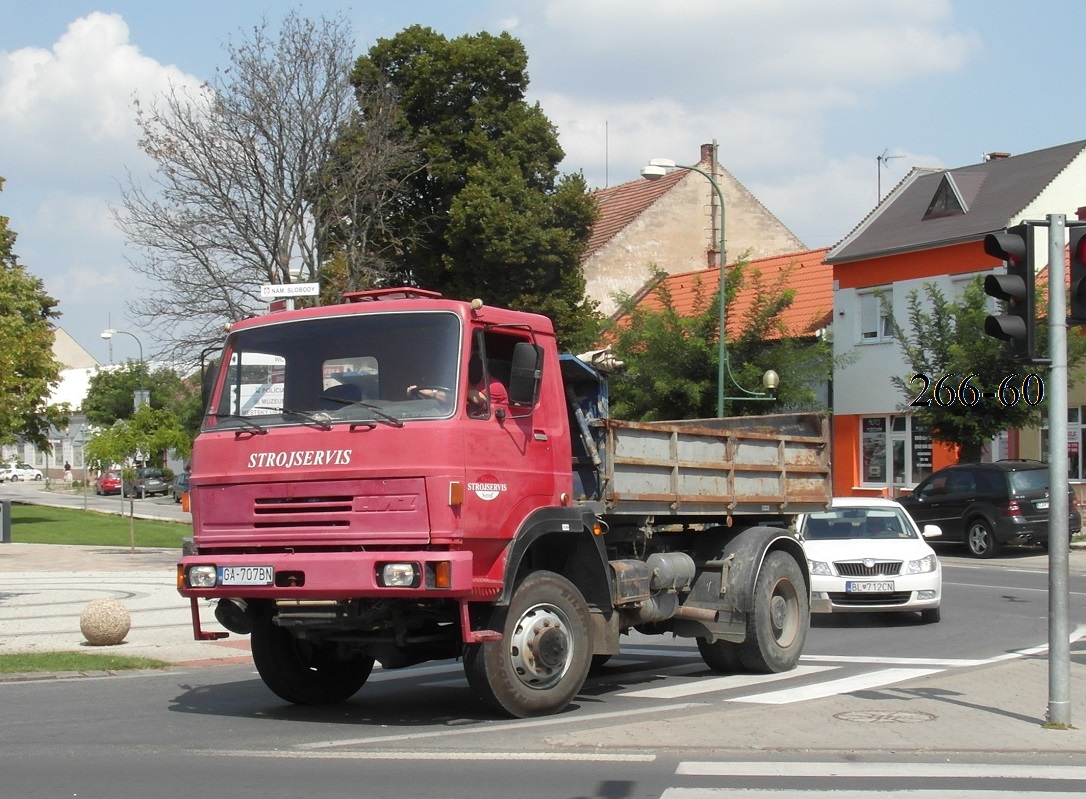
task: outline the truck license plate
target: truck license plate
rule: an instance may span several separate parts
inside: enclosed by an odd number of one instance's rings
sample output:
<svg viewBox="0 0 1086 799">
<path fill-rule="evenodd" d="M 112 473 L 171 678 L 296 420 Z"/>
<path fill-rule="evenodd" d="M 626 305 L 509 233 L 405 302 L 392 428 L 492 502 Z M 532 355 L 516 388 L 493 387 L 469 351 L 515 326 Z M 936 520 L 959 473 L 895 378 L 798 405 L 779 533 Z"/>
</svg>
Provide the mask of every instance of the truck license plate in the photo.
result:
<svg viewBox="0 0 1086 799">
<path fill-rule="evenodd" d="M 891 581 L 884 581 L 880 582 L 846 582 L 846 593 L 863 593 L 890 592 L 894 592 L 894 583 Z"/>
<path fill-rule="evenodd" d="M 262 566 L 238 566 L 218 567 L 219 585 L 269 585 L 273 584 L 274 570 L 269 564 Z"/>
</svg>

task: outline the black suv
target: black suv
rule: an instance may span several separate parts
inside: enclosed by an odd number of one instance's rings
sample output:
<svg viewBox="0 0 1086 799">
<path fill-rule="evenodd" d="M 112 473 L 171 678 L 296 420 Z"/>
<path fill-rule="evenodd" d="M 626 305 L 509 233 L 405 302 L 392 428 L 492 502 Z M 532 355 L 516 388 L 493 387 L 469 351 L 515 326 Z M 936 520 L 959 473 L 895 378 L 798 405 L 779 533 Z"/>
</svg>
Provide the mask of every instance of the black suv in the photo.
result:
<svg viewBox="0 0 1086 799">
<path fill-rule="evenodd" d="M 1009 460 L 990 463 L 959 464 L 947 467 L 932 474 L 909 493 L 897 499 L 910 513 L 919 525 L 936 524 L 942 529 L 941 542 L 964 542 L 975 557 L 986 558 L 997 556 L 1004 544 L 1019 543 L 1048 544 L 1049 493 L 1048 464 L 1036 461 Z M 1082 528 L 1074 493 L 1069 489 L 1069 532 L 1072 536 Z"/>
</svg>

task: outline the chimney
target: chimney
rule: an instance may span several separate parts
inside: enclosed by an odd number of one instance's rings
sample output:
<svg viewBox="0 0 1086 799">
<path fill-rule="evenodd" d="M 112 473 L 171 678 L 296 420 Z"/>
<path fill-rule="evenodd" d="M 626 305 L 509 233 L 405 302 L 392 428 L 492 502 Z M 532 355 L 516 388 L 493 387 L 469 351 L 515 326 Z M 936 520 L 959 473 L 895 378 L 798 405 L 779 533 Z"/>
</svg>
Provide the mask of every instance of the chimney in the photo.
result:
<svg viewBox="0 0 1086 799">
<path fill-rule="evenodd" d="M 714 145 L 711 143 L 701 145 L 700 152 L 700 159 L 699 163 L 713 165 Z"/>
<path fill-rule="evenodd" d="M 1010 157 L 1010 152 L 990 152 L 983 154 L 983 160 L 986 162 L 1004 160 Z"/>
</svg>

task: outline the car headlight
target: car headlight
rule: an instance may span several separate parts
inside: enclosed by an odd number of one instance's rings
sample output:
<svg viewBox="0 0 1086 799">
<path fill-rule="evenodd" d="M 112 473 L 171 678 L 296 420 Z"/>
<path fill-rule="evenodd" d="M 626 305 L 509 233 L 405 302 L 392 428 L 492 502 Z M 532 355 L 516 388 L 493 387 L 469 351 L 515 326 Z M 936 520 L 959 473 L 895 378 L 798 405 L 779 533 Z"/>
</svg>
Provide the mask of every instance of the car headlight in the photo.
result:
<svg viewBox="0 0 1086 799">
<path fill-rule="evenodd" d="M 828 576 L 833 576 L 833 574 L 828 563 L 819 561 L 808 560 L 810 573 L 813 575 Z"/>
<path fill-rule="evenodd" d="M 936 570 L 937 561 L 935 555 L 932 554 L 920 559 L 908 562 L 906 574 L 915 574 L 932 572 Z"/>
</svg>

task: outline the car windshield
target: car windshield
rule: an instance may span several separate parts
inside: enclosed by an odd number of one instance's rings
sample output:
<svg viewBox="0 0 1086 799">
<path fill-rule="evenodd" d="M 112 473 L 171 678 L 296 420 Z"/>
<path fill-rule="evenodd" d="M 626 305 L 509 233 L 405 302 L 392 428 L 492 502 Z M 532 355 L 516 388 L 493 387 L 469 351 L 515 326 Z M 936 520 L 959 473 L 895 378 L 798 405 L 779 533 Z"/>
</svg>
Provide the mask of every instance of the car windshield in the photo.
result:
<svg viewBox="0 0 1086 799">
<path fill-rule="evenodd" d="M 344 422 L 400 425 L 407 420 L 445 418 L 455 409 L 462 334 L 460 319 L 446 310 L 421 312 L 360 314 L 269 324 L 241 330 L 227 342 L 225 374 L 204 423 L 205 429 L 239 428 L 248 429 L 287 425 L 326 425 Z"/>
<path fill-rule="evenodd" d="M 890 508 L 840 508 L 808 515 L 803 526 L 803 536 L 808 540 L 888 539 L 907 539 L 916 537 L 914 530 L 900 511 Z"/>
</svg>

